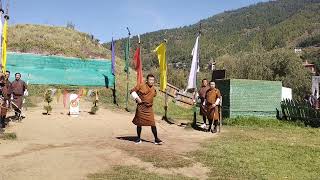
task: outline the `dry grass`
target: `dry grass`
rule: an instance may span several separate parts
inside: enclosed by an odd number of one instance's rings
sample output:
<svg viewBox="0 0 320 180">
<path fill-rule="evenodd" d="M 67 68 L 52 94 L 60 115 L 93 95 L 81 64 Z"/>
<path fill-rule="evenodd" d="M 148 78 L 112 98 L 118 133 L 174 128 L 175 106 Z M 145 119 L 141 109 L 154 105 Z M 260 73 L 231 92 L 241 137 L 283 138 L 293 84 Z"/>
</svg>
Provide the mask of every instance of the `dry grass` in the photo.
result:
<svg viewBox="0 0 320 180">
<path fill-rule="evenodd" d="M 126 180 L 130 179 L 141 180 L 154 180 L 152 179 L 161 180 L 172 180 L 177 179 L 186 180 L 193 179 L 180 175 L 181 174 L 171 175 L 160 175 L 155 173 L 149 172 L 147 170 L 134 166 L 116 166 L 111 169 L 104 172 L 87 175 L 90 180 Z"/>
<path fill-rule="evenodd" d="M 90 58 L 111 58 L 110 51 L 103 47 L 96 41 L 91 39 L 90 35 L 83 33 L 64 27 L 59 27 L 40 25 L 31 25 L 27 24 L 25 25 L 20 25 L 10 26 L 8 32 L 8 47 L 9 51 L 20 52 L 35 53 L 51 55 L 61 55 L 69 57 Z"/>
<path fill-rule="evenodd" d="M 15 133 L 2 133 L 4 134 L 0 134 L 0 139 L 5 140 L 13 140 L 17 139 L 17 137 Z"/>
<path fill-rule="evenodd" d="M 178 154 L 170 150 L 164 149 L 163 148 L 159 149 L 159 147 L 152 145 L 152 146 L 145 147 L 147 146 L 137 146 L 133 147 L 121 146 L 117 147 L 130 154 L 130 155 L 138 158 L 145 162 L 149 162 L 153 164 L 153 166 L 160 168 L 179 168 L 192 166 L 193 162 L 193 160 L 189 158 L 188 158 L 182 154 Z"/>
</svg>

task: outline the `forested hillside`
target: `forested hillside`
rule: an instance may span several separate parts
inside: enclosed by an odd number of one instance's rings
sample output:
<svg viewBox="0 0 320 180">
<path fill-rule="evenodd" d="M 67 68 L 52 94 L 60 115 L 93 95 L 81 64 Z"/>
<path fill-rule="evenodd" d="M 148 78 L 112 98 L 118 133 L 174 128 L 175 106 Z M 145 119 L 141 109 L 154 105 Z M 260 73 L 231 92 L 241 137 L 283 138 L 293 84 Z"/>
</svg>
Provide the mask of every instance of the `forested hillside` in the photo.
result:
<svg viewBox="0 0 320 180">
<path fill-rule="evenodd" d="M 320 0 L 279 0 L 257 4 L 232 11 L 227 11 L 200 21 L 196 24 L 179 28 L 163 30 L 148 33 L 141 35 L 142 45 L 143 63 L 145 71 L 151 71 L 156 72 L 156 68 L 158 63 L 155 55 L 152 51 L 164 38 L 168 39 L 168 45 L 167 56 L 169 63 L 179 63 L 186 64 L 185 69 L 174 69 L 175 74 L 168 78 L 170 82 L 182 88 L 186 85 L 188 72 L 192 57 L 191 53 L 199 28 L 199 24 L 202 23 L 202 35 L 200 40 L 201 48 L 200 58 L 202 70 L 200 77 L 207 76 L 209 72 L 205 70 L 209 61 L 220 61 L 228 56 L 237 59 L 242 56 L 251 57 L 255 57 L 259 55 L 277 54 L 282 57 L 281 52 L 287 54 L 294 55 L 294 48 L 299 47 L 304 48 L 303 54 L 298 55 L 297 61 L 305 59 L 318 64 L 320 51 L 319 48 L 320 22 Z M 229 76 L 237 78 L 243 78 L 247 77 L 253 79 L 279 80 L 278 74 L 273 74 L 269 77 L 244 74 L 237 75 L 229 69 L 227 69 Z M 119 39 L 116 44 L 118 55 L 122 56 L 125 39 Z M 131 54 L 137 45 L 137 37 L 135 36 L 131 39 L 132 45 Z M 302 66 L 296 67 L 300 69 L 291 73 L 300 71 L 306 74 Z M 294 88 L 291 83 L 284 82 L 284 85 L 292 86 Z M 173 71 L 173 67 L 169 67 L 169 70 Z M 109 47 L 108 42 L 104 46 Z M 309 86 L 305 83 L 304 88 Z M 259 61 L 264 61 L 264 59 L 259 59 Z M 249 56 L 245 56 L 246 52 Z M 224 63 L 220 62 L 220 65 Z"/>
</svg>

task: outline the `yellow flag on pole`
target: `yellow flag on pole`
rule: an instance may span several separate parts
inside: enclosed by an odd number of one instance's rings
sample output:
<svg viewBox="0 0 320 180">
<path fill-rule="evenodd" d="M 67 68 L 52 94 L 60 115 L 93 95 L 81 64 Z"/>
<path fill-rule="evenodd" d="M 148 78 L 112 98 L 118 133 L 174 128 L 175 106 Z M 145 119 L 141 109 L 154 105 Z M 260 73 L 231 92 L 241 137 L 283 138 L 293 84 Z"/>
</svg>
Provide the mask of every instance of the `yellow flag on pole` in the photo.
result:
<svg viewBox="0 0 320 180">
<path fill-rule="evenodd" d="M 160 69 L 160 89 L 161 91 L 165 91 L 166 90 L 167 82 L 167 70 L 166 53 L 166 42 L 162 43 L 153 51 L 156 52 L 158 57 Z"/>
<path fill-rule="evenodd" d="M 3 37 L 2 46 L 2 72 L 4 73 L 6 72 L 6 68 L 7 54 L 6 50 L 7 48 L 7 36 L 8 22 L 6 19 L 4 25 L 3 30 L 3 34 L 1 35 L 3 35 L 2 39 Z"/>
</svg>

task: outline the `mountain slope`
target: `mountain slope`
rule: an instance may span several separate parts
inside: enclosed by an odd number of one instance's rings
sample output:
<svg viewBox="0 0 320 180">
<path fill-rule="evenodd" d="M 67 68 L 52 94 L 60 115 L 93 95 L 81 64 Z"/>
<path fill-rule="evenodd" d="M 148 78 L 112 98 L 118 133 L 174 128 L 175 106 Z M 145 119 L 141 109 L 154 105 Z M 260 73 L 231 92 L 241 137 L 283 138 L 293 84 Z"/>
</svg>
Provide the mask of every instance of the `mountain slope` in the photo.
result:
<svg viewBox="0 0 320 180">
<path fill-rule="evenodd" d="M 59 27 L 39 25 L 32 25 L 27 24 L 23 25 L 18 25 L 10 26 L 8 32 L 8 51 L 20 52 L 37 53 L 51 55 L 60 55 L 72 57 L 87 58 L 110 58 L 111 54 L 109 50 L 107 50 L 102 46 L 94 39 L 90 35 L 70 29 L 63 27 Z"/>
<path fill-rule="evenodd" d="M 268 51 L 279 48 L 290 48 L 294 47 L 306 38 L 313 35 L 320 33 L 320 0 L 280 0 L 261 3 L 232 11 L 228 11 L 200 21 L 199 23 L 193 25 L 172 29 L 162 30 L 141 35 L 143 51 L 144 68 L 148 70 L 153 66 L 157 65 L 157 61 L 156 57 L 152 51 L 164 38 L 168 39 L 168 49 L 167 53 L 169 62 L 173 63 L 178 62 L 191 63 L 191 52 L 199 27 L 201 21 L 202 27 L 201 48 L 201 66 L 206 66 L 209 61 L 226 54 L 234 54 L 242 52 Z M 124 45 L 125 39 L 119 39 L 116 44 L 118 52 L 122 53 Z M 137 37 L 132 37 L 133 48 L 135 48 Z M 108 46 L 108 43 L 104 45 Z"/>
</svg>

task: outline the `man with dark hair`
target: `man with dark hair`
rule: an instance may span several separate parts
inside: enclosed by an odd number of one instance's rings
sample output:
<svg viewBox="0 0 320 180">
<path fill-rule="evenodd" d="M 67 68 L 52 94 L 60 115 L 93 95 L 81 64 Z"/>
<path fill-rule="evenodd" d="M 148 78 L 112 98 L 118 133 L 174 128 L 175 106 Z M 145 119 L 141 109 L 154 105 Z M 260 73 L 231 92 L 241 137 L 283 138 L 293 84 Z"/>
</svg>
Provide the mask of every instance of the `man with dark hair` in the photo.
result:
<svg viewBox="0 0 320 180">
<path fill-rule="evenodd" d="M 7 70 L 6 69 L 5 76 L 5 80 L 8 81 L 9 81 L 10 75 L 11 72 Z"/>
<path fill-rule="evenodd" d="M 16 73 L 15 75 L 15 79 L 12 83 L 12 87 L 13 101 L 17 106 L 18 109 L 15 109 L 16 120 L 17 119 L 19 119 L 20 115 L 18 112 L 22 112 L 21 111 L 23 100 L 23 96 L 27 96 L 28 95 L 27 86 L 25 82 L 21 80 L 21 75 L 20 73 Z"/>
<path fill-rule="evenodd" d="M 206 117 L 207 115 L 206 108 L 203 104 L 205 100 L 206 92 L 211 88 L 208 85 L 208 81 L 207 79 L 203 79 L 202 81 L 202 85 L 198 92 L 200 101 L 201 101 L 200 110 L 200 114 L 203 118 L 203 125 L 200 127 L 204 129 L 206 128 Z"/>
<path fill-rule="evenodd" d="M 208 131 L 214 133 L 218 132 L 217 131 L 217 127 L 219 118 L 218 106 L 220 103 L 221 96 L 220 91 L 215 87 L 215 83 L 216 82 L 212 81 L 210 83 L 210 88 L 206 93 L 205 101 L 204 104 L 207 108 L 207 117 L 209 121 L 209 126 Z M 214 128 L 212 131 L 212 123 L 214 120 Z"/>
<path fill-rule="evenodd" d="M 152 109 L 153 103 L 153 99 L 157 94 L 156 90 L 154 86 L 155 79 L 154 75 L 150 74 L 147 77 L 147 82 L 142 84 L 137 85 L 136 87 L 131 90 L 131 94 L 133 98 L 137 103 L 137 107 L 136 111 L 135 116 L 132 122 L 137 126 L 137 133 L 138 139 L 137 137 L 136 144 L 142 143 L 141 142 L 141 136 L 142 126 L 151 126 L 151 129 L 155 139 L 154 144 L 158 145 L 162 144 L 162 141 L 158 138 L 157 133 L 157 129 L 155 123 L 153 108 Z"/>
</svg>

